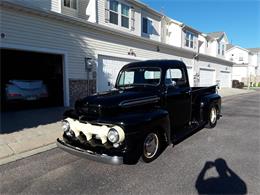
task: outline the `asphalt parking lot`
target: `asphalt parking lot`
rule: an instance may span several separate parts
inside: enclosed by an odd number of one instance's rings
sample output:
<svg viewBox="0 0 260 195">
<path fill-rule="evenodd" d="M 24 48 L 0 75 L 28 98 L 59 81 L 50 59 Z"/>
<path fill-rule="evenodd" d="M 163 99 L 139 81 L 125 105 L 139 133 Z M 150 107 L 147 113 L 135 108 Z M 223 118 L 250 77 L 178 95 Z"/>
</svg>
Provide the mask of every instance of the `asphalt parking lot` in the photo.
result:
<svg viewBox="0 0 260 195">
<path fill-rule="evenodd" d="M 204 129 L 195 134 L 174 147 L 168 147 L 160 157 L 155 161 L 149 164 L 140 163 L 133 166 L 124 165 L 120 166 L 107 165 L 79 158 L 66 153 L 58 149 L 54 149 L 28 158 L 4 165 L 0 166 L 0 193 L 48 194 L 135 194 L 220 194 L 260 194 L 260 143 L 259 139 L 260 135 L 260 92 L 257 92 L 234 97 L 229 97 L 224 100 L 223 105 L 223 117 L 218 123 L 216 129 Z"/>
</svg>

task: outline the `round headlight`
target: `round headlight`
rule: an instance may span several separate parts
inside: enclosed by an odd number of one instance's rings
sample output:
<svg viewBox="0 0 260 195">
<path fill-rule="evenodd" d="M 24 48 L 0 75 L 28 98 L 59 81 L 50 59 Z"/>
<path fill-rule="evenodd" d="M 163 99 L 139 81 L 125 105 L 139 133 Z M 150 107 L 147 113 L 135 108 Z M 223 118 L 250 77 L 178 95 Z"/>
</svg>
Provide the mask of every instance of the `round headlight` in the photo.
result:
<svg viewBox="0 0 260 195">
<path fill-rule="evenodd" d="M 70 129 L 70 125 L 68 121 L 67 120 L 63 120 L 62 123 L 62 128 L 64 132 L 69 130 Z"/>
<path fill-rule="evenodd" d="M 119 135 L 116 129 L 112 128 L 109 130 L 109 131 L 107 136 L 109 141 L 112 143 L 115 143 L 119 141 Z"/>
</svg>

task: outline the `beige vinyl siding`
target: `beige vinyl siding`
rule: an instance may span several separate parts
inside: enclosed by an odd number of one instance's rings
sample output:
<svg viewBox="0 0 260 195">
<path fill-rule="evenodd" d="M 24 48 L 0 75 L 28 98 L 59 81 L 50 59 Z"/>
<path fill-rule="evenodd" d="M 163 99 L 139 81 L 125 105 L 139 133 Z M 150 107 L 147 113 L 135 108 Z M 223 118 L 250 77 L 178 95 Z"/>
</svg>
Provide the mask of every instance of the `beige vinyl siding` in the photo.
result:
<svg viewBox="0 0 260 195">
<path fill-rule="evenodd" d="M 99 0 L 97 1 L 97 5 L 98 15 L 97 13 L 98 20 L 97 22 L 102 25 L 105 25 L 106 24 L 105 19 L 105 4 L 106 0 Z"/>
<path fill-rule="evenodd" d="M 78 0 L 77 3 L 77 9 L 73 9 L 71 8 L 65 7 L 63 3 L 64 1 L 65 0 L 61 0 L 62 6 L 61 5 L 62 9 L 62 14 L 69 16 L 76 17 L 83 19 L 88 19 L 88 16 L 86 14 L 86 10 L 89 4 L 89 0 Z"/>
<path fill-rule="evenodd" d="M 78 17 L 78 13 L 79 5 L 77 1 L 77 9 L 75 9 L 64 6 L 64 0 L 61 0 L 61 13 L 65 15 L 74 17 Z"/>
<path fill-rule="evenodd" d="M 86 10 L 88 6 L 89 2 L 89 0 L 78 0 L 78 17 L 82 19 L 88 19 L 88 16 L 86 14 Z"/>
<path fill-rule="evenodd" d="M 62 0 L 7 0 L 7 1 L 20 4 L 26 6 L 30 7 L 34 7 L 50 11 L 55 11 L 53 12 L 61 13 L 61 1 L 64 1 Z"/>
</svg>

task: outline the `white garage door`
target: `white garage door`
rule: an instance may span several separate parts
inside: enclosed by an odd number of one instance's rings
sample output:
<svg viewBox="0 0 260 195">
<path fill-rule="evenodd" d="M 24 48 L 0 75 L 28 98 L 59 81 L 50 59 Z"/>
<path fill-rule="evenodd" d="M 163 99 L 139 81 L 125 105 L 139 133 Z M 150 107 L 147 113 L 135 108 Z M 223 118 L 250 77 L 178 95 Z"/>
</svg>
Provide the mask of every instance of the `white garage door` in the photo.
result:
<svg viewBox="0 0 260 195">
<path fill-rule="evenodd" d="M 221 88 L 226 87 L 231 87 L 231 73 L 226 71 L 221 71 L 220 74 L 220 86 Z"/>
<path fill-rule="evenodd" d="M 199 85 L 202 87 L 215 85 L 215 81 L 214 76 L 215 78 L 215 72 L 214 70 L 206 69 L 201 68 L 200 71 L 200 80 Z"/>
<path fill-rule="evenodd" d="M 117 77 L 118 74 L 122 67 L 127 64 L 131 62 L 133 62 L 136 60 L 130 59 L 119 58 L 108 56 L 99 56 L 98 63 L 98 67 L 97 86 L 97 90 L 98 92 L 105 91 L 112 89 L 115 85 Z"/>
<path fill-rule="evenodd" d="M 194 84 L 193 73 L 193 68 L 189 66 L 187 66 L 187 70 L 189 79 L 189 83 L 192 88 Z"/>
</svg>

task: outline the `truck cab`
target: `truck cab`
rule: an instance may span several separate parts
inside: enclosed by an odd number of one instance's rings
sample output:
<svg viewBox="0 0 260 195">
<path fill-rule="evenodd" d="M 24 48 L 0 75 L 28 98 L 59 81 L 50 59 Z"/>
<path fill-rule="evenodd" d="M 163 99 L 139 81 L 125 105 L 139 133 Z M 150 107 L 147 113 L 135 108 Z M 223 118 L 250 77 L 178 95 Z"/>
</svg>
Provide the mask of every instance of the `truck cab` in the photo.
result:
<svg viewBox="0 0 260 195">
<path fill-rule="evenodd" d="M 66 111 L 62 122 L 63 134 L 61 139 L 57 139 L 57 145 L 65 151 L 90 159 L 112 164 L 136 164 L 140 158 L 145 162 L 149 163 L 156 159 L 161 153 L 166 146 L 177 143 L 183 137 L 200 128 L 207 127 L 212 128 L 216 126 L 217 121 L 221 115 L 221 98 L 216 92 L 216 86 L 206 87 L 190 87 L 186 66 L 183 62 L 175 60 L 152 60 L 148 61 L 136 62 L 124 66 L 119 73 L 116 81 L 115 88 L 109 91 L 99 93 L 77 100 L 74 109 Z"/>
</svg>

